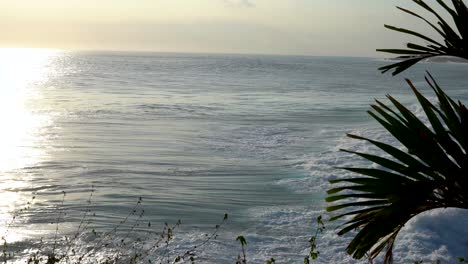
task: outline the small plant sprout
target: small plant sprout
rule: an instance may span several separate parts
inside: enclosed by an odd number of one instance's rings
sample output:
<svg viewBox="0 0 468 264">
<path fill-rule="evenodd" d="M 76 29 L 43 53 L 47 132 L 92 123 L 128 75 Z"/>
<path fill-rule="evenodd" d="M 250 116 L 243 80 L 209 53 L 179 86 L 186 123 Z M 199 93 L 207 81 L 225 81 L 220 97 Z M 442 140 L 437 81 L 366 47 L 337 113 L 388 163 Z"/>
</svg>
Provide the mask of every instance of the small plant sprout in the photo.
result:
<svg viewBox="0 0 468 264">
<path fill-rule="evenodd" d="M 315 233 L 308 241 L 310 246 L 309 251 L 309 255 L 304 258 L 304 264 L 309 264 L 311 260 L 316 260 L 318 257 L 320 253 L 317 249 L 316 241 L 319 234 L 320 233 L 321 233 L 325 230 L 325 226 L 321 215 L 319 215 L 316 220 L 317 227 Z"/>
<path fill-rule="evenodd" d="M 247 244 L 247 242 L 244 236 L 241 235 L 236 238 L 236 241 L 240 241 L 239 242 L 241 245 L 242 256 L 239 254 L 237 257 L 237 259 L 236 264 L 246 264 L 247 262 L 246 254 L 245 251 L 245 247 Z"/>
</svg>

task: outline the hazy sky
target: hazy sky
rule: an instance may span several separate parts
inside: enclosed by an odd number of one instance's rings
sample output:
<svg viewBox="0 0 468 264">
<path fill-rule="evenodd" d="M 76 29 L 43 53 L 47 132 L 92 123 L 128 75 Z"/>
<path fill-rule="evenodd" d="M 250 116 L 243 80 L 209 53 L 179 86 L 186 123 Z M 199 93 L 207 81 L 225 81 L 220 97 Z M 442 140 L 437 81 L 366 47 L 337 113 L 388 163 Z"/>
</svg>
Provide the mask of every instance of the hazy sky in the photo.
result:
<svg viewBox="0 0 468 264">
<path fill-rule="evenodd" d="M 354 56 L 377 56 L 375 48 L 400 47 L 405 38 L 399 34 L 384 29 L 382 24 L 405 25 L 418 29 L 425 28 L 415 19 L 396 10 L 394 6 L 399 5 L 419 10 L 410 0 L 0 0 L 0 47 L 27 47 L 104 50 L 142 50 L 188 52 L 266 53 L 271 54 L 345 55 Z"/>
</svg>

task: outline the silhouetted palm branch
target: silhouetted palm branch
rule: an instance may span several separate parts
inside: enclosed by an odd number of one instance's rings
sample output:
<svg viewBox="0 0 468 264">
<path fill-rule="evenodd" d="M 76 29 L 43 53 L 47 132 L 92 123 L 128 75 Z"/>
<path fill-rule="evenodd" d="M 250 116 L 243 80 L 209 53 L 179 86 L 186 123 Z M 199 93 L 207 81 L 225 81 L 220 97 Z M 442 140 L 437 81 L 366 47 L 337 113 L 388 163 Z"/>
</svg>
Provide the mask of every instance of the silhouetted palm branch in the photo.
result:
<svg viewBox="0 0 468 264">
<path fill-rule="evenodd" d="M 388 71 L 394 69 L 393 75 L 396 75 L 420 61 L 431 57 L 440 56 L 453 56 L 468 59 L 468 11 L 467 7 L 462 0 L 452 0 L 453 8 L 449 7 L 443 0 L 436 0 L 443 9 L 447 11 L 452 18 L 455 29 L 447 22 L 432 8 L 422 0 L 412 0 L 417 4 L 435 16 L 437 20 L 437 26 L 425 18 L 412 11 L 400 7 L 396 7 L 404 12 L 416 17 L 424 21 L 438 33 L 442 37 L 444 44 L 424 35 L 408 29 L 385 25 L 388 29 L 411 35 L 426 41 L 426 44 L 422 45 L 413 43 L 407 43 L 407 49 L 378 49 L 377 51 L 401 55 L 396 58 L 403 61 L 378 68 L 384 73 Z"/>
<path fill-rule="evenodd" d="M 418 91 L 408 79 L 407 81 L 417 98 L 428 119 L 430 126 L 424 123 L 404 106 L 391 96 L 387 96 L 393 106 L 389 106 L 377 100 L 370 114 L 407 149 L 401 150 L 393 145 L 354 135 L 348 137 L 367 141 L 388 154 L 391 158 L 346 150 L 379 165 L 379 168 L 342 168 L 361 175 L 352 178 L 333 180 L 332 184 L 347 183 L 347 185 L 334 188 L 328 191 L 327 202 L 343 201 L 343 203 L 328 207 L 327 211 L 343 211 L 340 215 L 334 216 L 331 221 L 344 217 L 353 217 L 345 222 L 338 234 L 342 235 L 356 229 L 360 229 L 346 250 L 357 260 L 368 254 L 372 260 L 386 247 L 385 263 L 392 263 L 392 247 L 398 233 L 407 221 L 421 212 L 437 208 L 455 207 L 468 209 L 468 110 L 461 102 L 456 102 L 446 95 L 430 75 L 426 80 L 437 96 L 439 105 L 435 106 Z"/>
</svg>

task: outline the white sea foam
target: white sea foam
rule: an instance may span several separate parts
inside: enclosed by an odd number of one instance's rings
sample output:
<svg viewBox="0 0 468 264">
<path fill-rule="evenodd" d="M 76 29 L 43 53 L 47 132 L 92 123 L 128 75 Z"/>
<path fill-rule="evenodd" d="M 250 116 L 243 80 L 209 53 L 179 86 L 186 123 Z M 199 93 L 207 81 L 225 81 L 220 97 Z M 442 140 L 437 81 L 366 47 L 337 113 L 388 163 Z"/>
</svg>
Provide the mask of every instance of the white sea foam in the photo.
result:
<svg viewBox="0 0 468 264">
<path fill-rule="evenodd" d="M 458 256 L 465 256 L 468 251 L 468 212 L 465 210 L 453 209 L 439 209 L 426 212 L 411 219 L 402 230 L 398 236 L 395 244 L 394 257 L 396 263 L 412 263 L 417 260 L 421 260 L 425 263 L 439 260 L 443 263 L 453 263 Z M 343 136 L 330 145 L 335 145 L 330 150 L 317 155 L 304 164 L 304 168 L 310 171 L 310 177 L 283 179 L 276 184 L 287 186 L 297 192 L 304 193 L 322 193 L 329 188 L 328 179 L 346 177 L 351 173 L 334 168 L 339 167 L 361 167 L 375 166 L 357 156 L 338 151 L 342 149 L 371 153 L 377 151 L 374 147 L 364 141 L 354 140 Z M 345 238 L 339 237 L 335 234 L 337 230 L 329 227 L 319 239 L 319 249 L 321 253 L 318 263 L 356 263 L 345 254 L 345 248 L 351 237 Z M 378 127 L 373 127 L 352 131 L 352 134 L 360 135 L 383 142 L 398 144 L 398 143 L 389 133 Z M 421 108 L 417 105 L 413 105 L 409 108 L 427 124 L 427 120 Z M 309 219 L 325 213 L 318 211 L 312 213 L 305 210 L 302 222 L 311 221 Z M 318 203 L 317 207 L 326 207 L 325 203 Z"/>
</svg>

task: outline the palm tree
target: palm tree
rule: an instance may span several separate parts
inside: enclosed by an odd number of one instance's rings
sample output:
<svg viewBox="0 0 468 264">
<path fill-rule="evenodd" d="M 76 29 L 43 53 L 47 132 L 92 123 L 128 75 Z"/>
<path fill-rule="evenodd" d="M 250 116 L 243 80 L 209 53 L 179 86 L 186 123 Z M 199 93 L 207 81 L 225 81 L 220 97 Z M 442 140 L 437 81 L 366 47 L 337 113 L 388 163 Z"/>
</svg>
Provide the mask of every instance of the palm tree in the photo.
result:
<svg viewBox="0 0 468 264">
<path fill-rule="evenodd" d="M 430 74 L 425 79 L 437 96 L 438 104 L 434 105 L 419 92 L 409 80 L 407 81 L 424 111 L 430 126 L 422 121 L 403 105 L 391 96 L 387 96 L 391 104 L 386 104 L 377 100 L 368 113 L 402 144 L 403 150 L 390 144 L 355 135 L 347 135 L 352 138 L 366 141 L 388 154 L 389 158 L 376 155 L 345 150 L 377 164 L 379 168 L 342 168 L 360 176 L 330 181 L 340 186 L 328 190 L 327 202 L 342 202 L 327 207 L 327 211 L 340 211 L 340 214 L 333 216 L 330 220 L 347 218 L 338 234 L 342 235 L 356 229 L 360 230 L 348 245 L 347 252 L 355 258 L 360 259 L 367 255 L 373 261 L 385 248 L 384 263 L 392 263 L 392 248 L 399 231 L 409 219 L 427 210 L 451 207 L 468 209 L 468 111 L 465 105 L 450 98 L 441 88 Z M 440 0 L 436 0 L 453 18 L 457 31 L 453 29 L 429 6 L 421 0 L 412 0 L 417 4 L 436 16 L 438 28 L 417 13 L 399 7 L 399 9 L 425 21 L 444 38 L 445 46 L 415 31 L 385 25 L 390 29 L 416 36 L 428 42 L 426 46 L 409 43 L 406 49 L 384 49 L 380 51 L 398 54 L 403 61 L 380 68 L 384 72 L 393 69 L 395 75 L 405 70 L 423 59 L 436 56 L 453 56 L 468 58 L 468 9 L 462 0 L 452 0 L 453 9 Z"/>
</svg>

